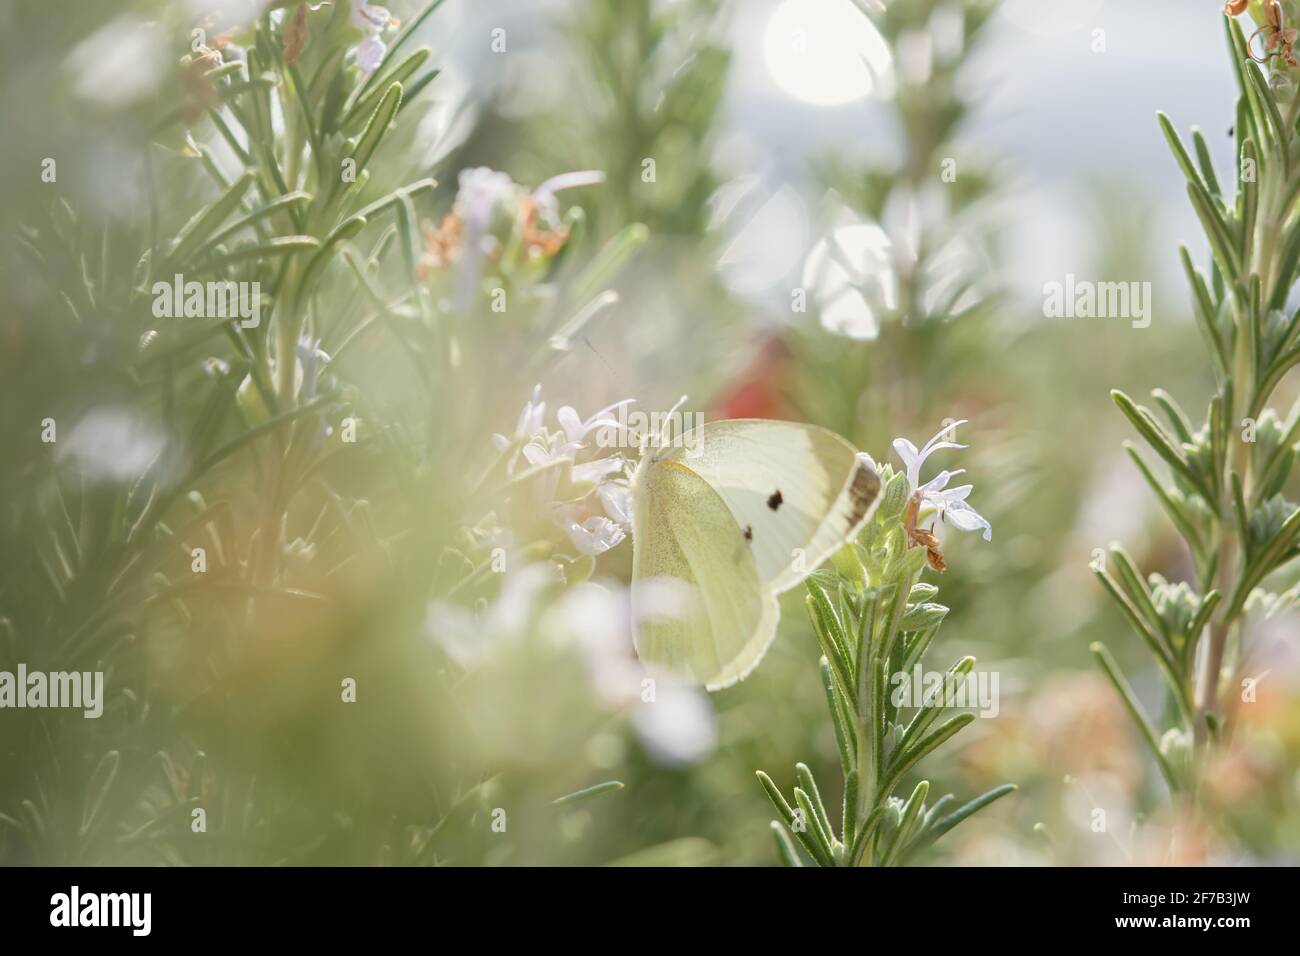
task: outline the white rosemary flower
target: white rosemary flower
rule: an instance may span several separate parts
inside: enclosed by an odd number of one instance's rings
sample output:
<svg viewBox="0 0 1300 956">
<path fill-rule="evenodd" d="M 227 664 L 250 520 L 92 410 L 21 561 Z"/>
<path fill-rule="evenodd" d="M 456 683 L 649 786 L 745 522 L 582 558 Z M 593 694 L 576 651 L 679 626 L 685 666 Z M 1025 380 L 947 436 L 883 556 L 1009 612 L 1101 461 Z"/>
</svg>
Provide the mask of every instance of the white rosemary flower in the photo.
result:
<svg viewBox="0 0 1300 956">
<path fill-rule="evenodd" d="M 521 459 L 528 469 L 539 471 L 532 478 L 535 501 L 581 553 L 594 556 L 606 552 L 622 541 L 630 531 L 630 496 L 625 461 L 622 456 L 590 457 L 586 455 L 594 446 L 587 438 L 593 431 L 619 425 L 610 413 L 633 401 L 628 399 L 611 404 L 585 419 L 571 406 L 562 406 L 555 415 L 561 430 L 553 432 L 545 427 L 545 402 L 541 399 L 540 385 L 535 387 L 518 420 L 513 439 L 499 434 L 493 436 L 496 446 L 503 450 L 517 443 L 518 449 L 507 465 L 507 474 L 514 475 L 521 472 Z M 574 497 L 561 497 L 562 489 Z"/>
<path fill-rule="evenodd" d="M 928 441 L 919 451 L 912 442 L 904 438 L 894 439 L 893 448 L 905 465 L 912 498 L 917 510 L 927 505 L 933 508 L 940 520 L 963 531 L 983 529 L 983 540 L 991 540 L 991 525 L 966 500 L 974 486 L 968 484 L 948 489 L 949 480 L 959 475 L 965 470 L 943 471 L 923 484 L 920 479 L 920 470 L 927 458 L 936 451 L 947 449 L 963 449 L 968 446 L 944 439 L 945 435 L 953 434 L 957 426 L 967 423 L 964 419 L 947 426 Z"/>
</svg>

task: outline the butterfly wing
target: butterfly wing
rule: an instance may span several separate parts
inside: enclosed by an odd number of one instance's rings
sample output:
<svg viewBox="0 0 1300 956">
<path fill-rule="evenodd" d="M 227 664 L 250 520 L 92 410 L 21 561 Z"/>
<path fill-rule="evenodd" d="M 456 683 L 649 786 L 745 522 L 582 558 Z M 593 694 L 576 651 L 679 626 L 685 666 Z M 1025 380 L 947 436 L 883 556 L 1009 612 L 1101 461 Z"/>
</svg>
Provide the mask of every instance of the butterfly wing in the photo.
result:
<svg viewBox="0 0 1300 956">
<path fill-rule="evenodd" d="M 753 419 L 716 421 L 705 424 L 671 456 L 697 474 L 717 492 L 748 539 L 761 581 L 777 594 L 795 586 L 855 534 L 874 511 L 881 486 L 872 466 L 858 459 L 854 447 L 834 432 L 808 424 Z"/>
<path fill-rule="evenodd" d="M 773 591 L 763 583 L 748 542 L 724 499 L 687 465 L 672 458 L 648 463 L 638 474 L 633 497 L 633 576 L 631 597 L 637 650 L 642 660 L 716 690 L 743 679 L 762 657 L 775 634 L 779 609 Z"/>
</svg>

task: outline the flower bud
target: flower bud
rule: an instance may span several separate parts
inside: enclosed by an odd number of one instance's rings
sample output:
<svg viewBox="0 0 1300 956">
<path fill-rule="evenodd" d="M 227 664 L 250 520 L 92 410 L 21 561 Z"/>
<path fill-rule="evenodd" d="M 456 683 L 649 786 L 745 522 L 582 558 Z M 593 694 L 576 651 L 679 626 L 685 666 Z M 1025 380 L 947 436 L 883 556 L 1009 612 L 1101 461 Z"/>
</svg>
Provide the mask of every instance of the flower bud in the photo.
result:
<svg viewBox="0 0 1300 956">
<path fill-rule="evenodd" d="M 897 473 L 890 478 L 882 493 L 881 503 L 878 510 L 878 520 L 885 521 L 895 520 L 902 512 L 907 502 L 911 489 L 906 475 L 902 473 Z"/>
<path fill-rule="evenodd" d="M 901 621 L 900 628 L 904 631 L 919 631 L 939 624 L 947 614 L 949 609 L 943 605 L 932 603 L 915 604 L 905 612 Z"/>
</svg>

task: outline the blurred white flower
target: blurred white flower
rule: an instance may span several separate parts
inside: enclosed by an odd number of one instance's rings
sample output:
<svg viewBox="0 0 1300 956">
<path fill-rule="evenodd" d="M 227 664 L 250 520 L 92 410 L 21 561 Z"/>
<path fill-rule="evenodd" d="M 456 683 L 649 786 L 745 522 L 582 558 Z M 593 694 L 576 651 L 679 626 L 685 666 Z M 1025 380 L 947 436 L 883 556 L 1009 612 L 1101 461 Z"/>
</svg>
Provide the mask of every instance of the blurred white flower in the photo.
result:
<svg viewBox="0 0 1300 956">
<path fill-rule="evenodd" d="M 503 645 L 522 636 L 533 619 L 539 599 L 547 588 L 557 583 L 557 575 L 553 565 L 538 562 L 503 576 L 501 589 L 496 599 L 475 610 L 447 601 L 431 601 L 426 609 L 425 635 L 462 667 L 470 668 L 480 665 L 499 651 Z"/>
<path fill-rule="evenodd" d="M 474 610 L 449 601 L 430 601 L 426 614 L 426 635 L 464 668 L 481 666 L 515 642 L 532 633 L 554 648 L 577 648 L 601 697 L 609 704 L 624 707 L 636 699 L 644 673 L 633 649 L 628 589 L 620 583 L 590 581 L 563 589 L 554 564 L 541 561 L 504 574 L 498 596 Z"/>
<path fill-rule="evenodd" d="M 827 330 L 859 340 L 873 340 L 879 335 L 881 315 L 897 308 L 897 278 L 892 266 L 893 245 L 885 231 L 876 224 L 852 224 L 839 227 L 813 247 L 805 262 L 802 282 L 811 292 L 819 308 L 820 321 Z"/>
<path fill-rule="evenodd" d="M 659 764 L 677 767 L 698 763 L 713 751 L 717 743 L 717 731 L 712 706 L 703 690 L 691 685 L 661 679 L 657 683 L 653 700 L 641 702 L 633 716 L 633 725 L 649 756 Z"/>
<path fill-rule="evenodd" d="M 629 588 L 617 581 L 594 581 L 560 588 L 553 564 L 539 563 L 505 575 L 499 595 L 476 611 L 444 600 L 429 603 L 426 615 L 426 636 L 461 666 L 471 670 L 491 663 L 515 644 L 531 637 L 556 650 L 575 650 L 585 670 L 592 693 L 610 709 L 630 715 L 635 731 L 652 760 L 667 766 L 684 766 L 703 760 L 716 747 L 717 735 L 712 705 L 702 690 L 663 675 L 651 675 L 637 658 L 632 639 L 636 611 Z M 680 580 L 647 581 L 655 614 L 681 613 L 690 597 Z"/>
<path fill-rule="evenodd" d="M 595 492 L 604 507 L 607 514 L 622 527 L 630 527 L 631 521 L 631 495 L 630 488 L 625 484 L 618 482 L 610 481 L 599 484 Z"/>
<path fill-rule="evenodd" d="M 602 515 L 589 515 L 583 518 L 584 512 L 575 505 L 557 505 L 553 512 L 556 523 L 564 531 L 574 546 L 584 554 L 594 556 L 606 552 L 621 542 L 626 535 L 626 531 L 610 518 Z"/>
<path fill-rule="evenodd" d="M 541 627 L 549 639 L 556 644 L 576 644 L 580 650 L 593 688 L 608 705 L 624 708 L 637 698 L 645 672 L 635 655 L 632 639 L 632 624 L 628 589 L 620 583 L 592 581 L 568 588 L 542 618 Z"/>
<path fill-rule="evenodd" d="M 570 443 L 581 443 L 593 429 L 607 426 L 617 428 L 619 424 L 616 419 L 609 417 L 609 413 L 626 405 L 633 403 L 635 399 L 626 399 L 611 404 L 600 410 L 584 421 L 572 406 L 562 406 L 557 412 L 557 419 Z"/>
<path fill-rule="evenodd" d="M 166 57 L 166 39 L 160 26 L 135 16 L 127 15 L 113 19 L 74 48 L 63 65 L 71 78 L 73 91 L 80 98 L 110 108 L 127 106 L 152 94 L 161 80 Z"/>
<path fill-rule="evenodd" d="M 534 389 L 518 418 L 513 438 L 520 439 L 531 437 L 541 430 L 544 420 L 546 404 L 540 397 L 541 387 L 539 383 Z M 500 434 L 493 434 L 494 443 L 499 450 L 503 450 L 510 445 L 512 439 Z"/>
<path fill-rule="evenodd" d="M 89 480 L 125 482 L 138 478 L 162 455 L 166 441 L 156 429 L 122 409 L 102 408 L 91 411 L 74 425 L 67 439 L 59 442 L 58 458 L 74 462 Z"/>
<path fill-rule="evenodd" d="M 452 215 L 460 224 L 462 235 L 454 254 L 457 262 L 456 285 L 456 301 L 459 311 L 466 311 L 472 303 L 479 286 L 485 260 L 496 252 L 501 242 L 493 232 L 511 230 L 523 191 L 507 174 L 483 166 L 461 170 L 458 177 L 458 191 L 453 204 Z M 495 222 L 499 218 L 505 225 Z"/>
<path fill-rule="evenodd" d="M 920 480 L 920 468 L 933 452 L 945 449 L 963 449 L 967 446 L 944 440 L 944 436 L 953 434 L 956 426 L 966 424 L 966 419 L 948 425 L 933 437 L 919 450 L 907 438 L 894 439 L 893 446 L 900 459 L 904 462 L 912 499 L 919 507 L 932 506 L 941 520 L 963 531 L 983 529 L 983 540 L 991 540 L 991 525 L 965 501 L 974 486 L 968 484 L 952 488 L 947 487 L 950 479 L 965 472 L 963 468 L 952 472 L 944 470 L 923 485 Z"/>
<path fill-rule="evenodd" d="M 895 188 L 888 196 L 879 222 L 862 222 L 848 209 L 839 210 L 829 234 L 814 246 L 805 260 L 802 283 L 818 307 L 824 328 L 860 341 L 876 339 L 882 319 L 903 308 L 917 308 L 920 314 L 901 317 L 914 322 L 932 315 L 957 315 L 978 303 L 983 293 L 981 276 L 987 271 L 978 248 L 960 232 L 953 232 L 953 217 L 942 187 L 934 186 L 921 189 Z M 919 303 L 901 301 L 900 277 L 907 277 L 919 288 Z M 927 249 L 923 260 L 917 254 L 923 246 Z"/>
<path fill-rule="evenodd" d="M 928 30 L 906 30 L 899 35 L 896 42 L 896 53 L 899 76 L 907 84 L 913 86 L 923 86 L 929 82 L 933 71 L 934 49 L 932 38 Z"/>
<path fill-rule="evenodd" d="M 593 688 L 611 707 L 632 708 L 633 727 L 651 759 L 668 766 L 687 766 L 708 757 L 716 745 L 717 735 L 713 710 L 706 694 L 698 688 L 662 675 L 651 676 L 636 658 L 632 638 L 638 607 L 654 607 L 654 614 L 682 613 L 691 597 L 681 582 L 672 578 L 645 582 L 653 600 L 647 603 L 644 591 L 634 605 L 629 588 L 617 582 L 591 582 L 567 589 L 543 618 L 543 628 L 554 642 L 576 642 L 581 650 Z"/>
</svg>

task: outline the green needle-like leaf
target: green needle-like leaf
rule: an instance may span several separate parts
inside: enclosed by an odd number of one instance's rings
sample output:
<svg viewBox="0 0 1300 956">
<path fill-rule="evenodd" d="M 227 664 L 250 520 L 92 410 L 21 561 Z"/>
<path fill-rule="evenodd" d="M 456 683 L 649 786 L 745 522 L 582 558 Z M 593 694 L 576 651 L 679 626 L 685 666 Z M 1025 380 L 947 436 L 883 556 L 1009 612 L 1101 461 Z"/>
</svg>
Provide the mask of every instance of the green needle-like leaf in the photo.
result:
<svg viewBox="0 0 1300 956">
<path fill-rule="evenodd" d="M 1111 392 L 1112 399 L 1151 447 L 1210 503 L 1214 502 L 1214 496 L 1200 475 L 1194 471 L 1183 453 L 1150 413 L 1144 408 L 1135 404 L 1126 394 L 1114 388 Z"/>
<path fill-rule="evenodd" d="M 402 98 L 402 87 L 400 83 L 394 83 L 389 86 L 370 117 L 352 153 L 356 166 L 357 173 L 365 169 L 388 130 L 396 114 Z"/>
<path fill-rule="evenodd" d="M 1115 687 L 1135 724 L 1146 742 L 1171 789 L 1176 792 L 1180 789 L 1180 784 L 1173 770 L 1161 750 L 1158 735 L 1128 682 L 1105 646 L 1098 641 L 1090 645 L 1090 649 L 1105 673 Z"/>
<path fill-rule="evenodd" d="M 801 788 L 795 786 L 793 793 L 798 807 L 802 813 L 804 828 L 803 835 L 795 828 L 795 834 L 802 836 L 806 834 L 810 842 L 816 849 L 816 857 L 823 866 L 833 866 L 835 859 L 832 836 L 825 828 L 817 813 L 810 796 Z"/>
<path fill-rule="evenodd" d="M 784 826 L 776 821 L 772 821 L 770 827 L 777 847 L 778 855 L 784 865 L 791 867 L 800 867 L 804 865 Z"/>
<path fill-rule="evenodd" d="M 621 781 L 607 781 L 574 792 L 558 798 L 552 801 L 553 806 L 564 806 L 583 801 L 606 794 L 623 790 L 625 786 Z"/>
<path fill-rule="evenodd" d="M 245 193 L 255 180 L 255 175 L 250 171 L 246 171 L 234 181 L 222 196 L 193 216 L 179 233 L 170 251 L 163 260 L 161 271 L 165 273 L 171 267 L 188 263 L 192 255 L 217 229 L 222 223 L 238 209 Z"/>
<path fill-rule="evenodd" d="M 936 819 L 933 814 L 941 805 L 952 799 L 950 795 L 935 803 L 929 818 L 934 821 L 928 823 L 902 855 L 899 862 L 905 862 L 912 857 L 932 844 L 959 824 L 980 810 L 1017 789 L 1014 784 L 1006 784 L 992 789 L 970 801 L 948 815 Z"/>
<path fill-rule="evenodd" d="M 845 720 L 845 712 L 839 703 L 839 697 L 842 692 L 837 689 L 835 678 L 827 658 L 823 656 L 820 660 L 819 665 L 824 689 L 840 756 L 842 772 L 846 775 L 852 770 L 856 743 L 853 729 Z"/>
<path fill-rule="evenodd" d="M 1169 118 L 1164 112 L 1157 111 L 1157 120 L 1163 134 L 1177 162 L 1179 167 L 1190 182 L 1200 185 L 1201 179 L 1181 139 Z"/>
<path fill-rule="evenodd" d="M 976 719 L 977 715 L 973 713 L 964 713 L 953 717 L 946 721 L 927 736 L 912 746 L 909 750 L 901 751 L 891 762 L 890 770 L 878 792 L 880 798 L 887 797 L 904 775 L 924 757 L 936 749 L 962 729 Z"/>
</svg>

